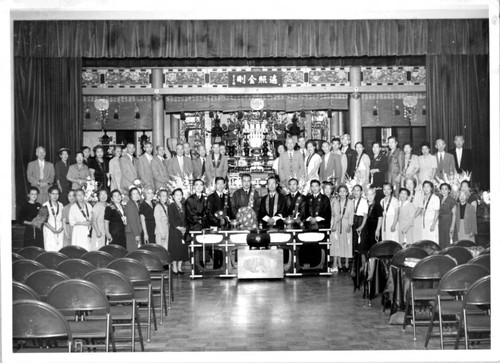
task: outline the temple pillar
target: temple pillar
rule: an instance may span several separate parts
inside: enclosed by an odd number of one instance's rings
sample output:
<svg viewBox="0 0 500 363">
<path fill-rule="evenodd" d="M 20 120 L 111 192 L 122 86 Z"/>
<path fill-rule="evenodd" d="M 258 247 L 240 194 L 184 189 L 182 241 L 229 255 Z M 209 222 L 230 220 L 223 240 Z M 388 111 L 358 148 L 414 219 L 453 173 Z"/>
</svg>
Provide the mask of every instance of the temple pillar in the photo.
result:
<svg viewBox="0 0 500 363">
<path fill-rule="evenodd" d="M 165 135 L 164 132 L 164 116 L 163 97 L 158 93 L 156 91 L 163 87 L 163 68 L 152 68 L 152 88 L 155 90 L 155 95 L 153 97 L 153 125 L 152 138 L 153 146 L 155 147 L 160 145 L 164 146 Z"/>
<path fill-rule="evenodd" d="M 350 95 L 349 102 L 349 127 L 351 139 L 351 146 L 353 147 L 357 142 L 362 141 L 361 113 L 361 97 L 360 92 L 356 90 Z M 349 72 L 350 78 L 350 85 L 353 87 L 357 87 L 361 86 L 361 67 L 351 67 Z"/>
<path fill-rule="evenodd" d="M 337 111 L 332 113 L 332 116 L 330 120 L 330 138 L 329 142 L 334 136 L 338 136 L 339 134 L 339 112 Z"/>
<path fill-rule="evenodd" d="M 343 112 L 339 112 L 339 124 L 338 135 L 341 136 L 344 134 L 344 117 L 345 113 Z"/>
</svg>

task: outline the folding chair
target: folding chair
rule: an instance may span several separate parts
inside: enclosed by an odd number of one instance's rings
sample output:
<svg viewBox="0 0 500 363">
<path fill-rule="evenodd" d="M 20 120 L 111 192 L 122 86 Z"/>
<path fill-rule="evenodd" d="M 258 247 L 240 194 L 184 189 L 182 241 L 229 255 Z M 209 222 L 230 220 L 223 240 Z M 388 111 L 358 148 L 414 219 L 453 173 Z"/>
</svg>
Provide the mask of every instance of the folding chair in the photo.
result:
<svg viewBox="0 0 500 363">
<path fill-rule="evenodd" d="M 443 255 L 447 255 L 455 259 L 458 265 L 464 264 L 471 260 L 473 256 L 471 252 L 464 247 L 456 246 L 451 246 L 439 252 L 438 254 Z"/>
<path fill-rule="evenodd" d="M 488 247 L 489 248 L 485 248 L 485 250 L 484 250 L 479 254 L 482 255 L 489 255 L 490 253 L 490 248 Z"/>
<path fill-rule="evenodd" d="M 171 308 L 171 304 L 174 300 L 174 296 L 172 280 L 171 274 L 173 261 L 167 249 L 159 244 L 154 244 L 150 243 L 142 245 L 139 249 L 141 250 L 145 250 L 153 252 L 157 256 L 159 257 L 164 267 L 164 268 L 168 270 L 168 289 L 169 301 L 168 308 Z"/>
<path fill-rule="evenodd" d="M 455 325 L 459 322 L 457 318 L 461 312 L 463 295 L 472 284 L 479 279 L 489 274 L 489 272 L 479 265 L 469 264 L 463 264 L 455 267 L 448 271 L 442 278 L 438 286 L 436 297 L 431 308 L 431 317 L 424 347 L 427 348 L 429 341 L 432 336 L 434 321 L 437 315 L 439 322 L 439 333 L 441 349 L 444 349 L 443 323 Z M 444 321 L 444 316 L 450 316 L 453 318 Z"/>
<path fill-rule="evenodd" d="M 15 253 L 12 253 L 12 262 L 14 262 L 19 260 L 23 260 L 25 258 L 20 255 Z"/>
<path fill-rule="evenodd" d="M 152 298 L 158 297 L 160 301 L 160 325 L 164 324 L 163 323 L 163 314 L 167 315 L 168 305 L 165 292 L 165 271 L 162 263 L 160 259 L 151 251 L 143 250 L 138 249 L 138 250 L 129 253 L 125 258 L 131 258 L 143 263 L 150 273 L 152 282 Z"/>
<path fill-rule="evenodd" d="M 417 302 L 421 307 L 430 307 L 435 298 L 436 294 L 437 286 L 435 287 L 436 282 L 439 282 L 443 275 L 452 268 L 456 266 L 456 262 L 451 257 L 443 255 L 432 255 L 423 259 L 416 264 L 413 270 L 410 285 L 410 298 L 405 299 L 409 302 L 406 306 L 403 322 L 403 331 L 405 330 L 411 309 L 411 322 L 413 329 L 413 338 L 416 342 L 416 327 L 417 323 L 416 318 L 416 306 Z"/>
<path fill-rule="evenodd" d="M 61 262 L 56 268 L 58 271 L 62 272 L 67 275 L 71 279 L 83 279 L 86 274 L 91 271 L 95 269 L 95 266 L 88 262 L 81 259 L 69 259 Z"/>
<path fill-rule="evenodd" d="M 70 245 L 64 247 L 59 250 L 60 253 L 62 253 L 72 259 L 76 259 L 81 258 L 84 254 L 88 252 L 87 250 L 82 247 L 74 245 Z"/>
<path fill-rule="evenodd" d="M 480 279 L 470 286 L 468 291 L 464 298 L 462 308 L 462 312 L 459 323 L 459 331 L 455 343 L 455 348 L 457 350 L 461 336 L 463 332 L 465 339 L 465 345 L 466 349 L 469 349 L 469 343 L 474 342 L 489 341 L 491 345 L 491 278 L 489 275 Z M 473 338 L 469 336 L 470 332 L 477 335 L 486 333 L 490 336 L 487 338 Z"/>
<path fill-rule="evenodd" d="M 137 304 L 147 306 L 147 328 L 148 326 L 147 342 L 150 342 L 151 338 L 151 315 L 153 315 L 153 320 L 155 331 L 157 333 L 156 315 L 154 305 L 154 301 L 152 298 L 152 285 L 150 273 L 142 263 L 136 260 L 129 258 L 120 258 L 113 261 L 106 267 L 120 272 L 129 278 L 134 288 Z"/>
<path fill-rule="evenodd" d="M 20 260 L 13 262 L 12 266 L 13 280 L 19 282 L 24 283 L 29 275 L 33 272 L 38 270 L 45 269 L 45 266 L 38 262 L 28 259 Z"/>
<path fill-rule="evenodd" d="M 49 291 L 58 283 L 62 281 L 69 280 L 69 277 L 63 273 L 59 271 L 50 269 L 45 269 L 36 271 L 29 275 L 26 281 L 26 285 L 30 286 L 40 297 L 41 301 L 46 301 Z"/>
<path fill-rule="evenodd" d="M 66 316 L 71 315 L 75 319 L 68 321 L 73 338 L 86 341 L 85 347 L 90 348 L 98 348 L 103 347 L 108 353 L 110 341 L 112 346 L 113 351 L 116 351 L 113 332 L 111 325 L 111 320 L 110 309 L 107 297 L 101 289 L 96 285 L 88 281 L 72 279 L 57 283 L 50 291 L 47 300 L 48 303 L 53 306 Z M 104 340 L 104 345 L 97 342 Z M 91 314 L 92 319 L 88 318 Z"/>
<path fill-rule="evenodd" d="M 468 240 L 462 239 L 464 240 L 460 240 L 452 244 L 454 245 L 451 246 L 471 247 L 475 247 L 476 246 L 475 242 Z"/>
<path fill-rule="evenodd" d="M 412 247 L 421 248 L 427 251 L 429 255 L 433 254 L 440 251 L 441 249 L 439 245 L 435 242 L 430 240 L 421 240 L 417 242 L 416 242 L 411 245 Z"/>
<path fill-rule="evenodd" d="M 29 246 L 21 249 L 18 253 L 18 254 L 26 259 L 33 260 L 39 255 L 42 253 L 47 252 L 42 248 L 34 246 Z"/>
<path fill-rule="evenodd" d="M 39 262 L 43 265 L 48 269 L 55 269 L 58 264 L 63 261 L 68 259 L 68 256 L 59 252 L 49 251 L 51 252 L 45 252 L 36 257 L 35 261 Z"/>
<path fill-rule="evenodd" d="M 484 254 L 486 255 L 480 255 L 472 259 L 467 263 L 470 264 L 476 264 L 481 266 L 489 272 L 491 271 L 490 260 L 490 255 L 488 254 Z"/>
<path fill-rule="evenodd" d="M 115 258 L 121 258 L 125 257 L 128 252 L 125 248 L 119 245 L 113 244 L 109 244 L 100 248 L 99 251 L 103 251 L 108 253 L 114 257 Z"/>
<path fill-rule="evenodd" d="M 39 301 L 40 299 L 39 295 L 32 288 L 25 284 L 15 281 L 13 281 L 12 284 L 13 291 L 12 292 L 13 301 L 20 300 L 35 300 Z"/>
<path fill-rule="evenodd" d="M 56 308 L 44 302 L 29 300 L 19 300 L 13 302 L 13 341 L 18 343 L 18 351 L 23 350 L 27 341 L 40 339 L 47 340 L 60 339 L 64 338 L 67 342 L 68 352 L 71 353 L 72 349 L 72 334 L 68 322 Z M 46 348 L 50 348 L 51 344 L 46 344 Z"/>
<path fill-rule="evenodd" d="M 391 261 L 391 265 L 400 268 L 405 267 L 405 262 L 407 258 L 423 259 L 424 258 L 428 256 L 428 254 L 426 250 L 420 248 L 412 247 L 411 246 L 397 252 L 393 257 Z"/>
<path fill-rule="evenodd" d="M 90 272 L 85 276 L 85 280 L 92 282 L 98 286 L 105 293 L 108 298 L 110 305 L 113 327 L 130 327 L 131 332 L 130 339 L 131 352 L 135 352 L 135 341 L 139 340 L 142 352 L 144 350 L 144 346 L 139 314 L 136 302 L 133 285 L 128 278 L 120 272 L 112 269 L 102 268 Z M 139 337 L 135 337 L 135 326 L 137 326 Z M 115 333 L 115 342 L 119 339 Z"/>
<path fill-rule="evenodd" d="M 113 256 L 106 252 L 102 251 L 91 251 L 86 253 L 80 258 L 83 260 L 89 262 L 95 266 L 97 268 L 102 268 L 108 265 L 114 258 Z"/>
</svg>

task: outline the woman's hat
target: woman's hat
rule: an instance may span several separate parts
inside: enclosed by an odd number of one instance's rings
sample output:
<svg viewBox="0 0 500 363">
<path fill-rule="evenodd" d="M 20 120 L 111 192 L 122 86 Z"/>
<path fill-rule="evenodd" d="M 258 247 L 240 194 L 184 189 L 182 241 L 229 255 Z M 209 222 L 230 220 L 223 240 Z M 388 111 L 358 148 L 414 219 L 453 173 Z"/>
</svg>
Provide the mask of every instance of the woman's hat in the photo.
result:
<svg viewBox="0 0 500 363">
<path fill-rule="evenodd" d="M 58 152 L 58 154 L 60 154 L 64 151 L 67 151 L 69 155 L 70 153 L 71 152 L 69 148 L 60 148 Z"/>
</svg>

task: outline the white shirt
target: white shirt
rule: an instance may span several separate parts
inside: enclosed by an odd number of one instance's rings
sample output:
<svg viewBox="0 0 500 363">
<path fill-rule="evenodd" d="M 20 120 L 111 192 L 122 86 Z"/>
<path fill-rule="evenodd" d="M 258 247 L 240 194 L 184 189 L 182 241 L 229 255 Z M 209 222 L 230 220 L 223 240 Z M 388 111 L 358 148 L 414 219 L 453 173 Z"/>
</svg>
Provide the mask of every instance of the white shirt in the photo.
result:
<svg viewBox="0 0 500 363">
<path fill-rule="evenodd" d="M 462 148 L 456 148 L 456 153 L 458 165 L 460 168 L 461 164 L 462 152 Z"/>
<path fill-rule="evenodd" d="M 272 168 L 274 169 L 272 170 L 278 171 L 279 169 L 279 159 L 281 158 L 277 157 L 273 162 Z"/>
<path fill-rule="evenodd" d="M 444 151 L 442 152 L 438 152 L 438 162 L 440 162 L 444 161 L 445 152 Z"/>
<path fill-rule="evenodd" d="M 147 158 L 149 162 L 151 162 L 153 158 L 153 156 L 147 153 L 145 153 L 146 157 Z"/>
<path fill-rule="evenodd" d="M 42 160 L 38 159 L 39 166 L 40 170 L 40 179 L 44 179 L 44 160 Z"/>
<path fill-rule="evenodd" d="M 177 157 L 181 171 L 182 171 L 183 167 L 183 156 L 177 156 Z"/>
<path fill-rule="evenodd" d="M 330 152 L 329 152 L 326 154 L 325 155 L 324 161 L 326 166 L 328 165 L 329 158 L 330 156 Z"/>
</svg>

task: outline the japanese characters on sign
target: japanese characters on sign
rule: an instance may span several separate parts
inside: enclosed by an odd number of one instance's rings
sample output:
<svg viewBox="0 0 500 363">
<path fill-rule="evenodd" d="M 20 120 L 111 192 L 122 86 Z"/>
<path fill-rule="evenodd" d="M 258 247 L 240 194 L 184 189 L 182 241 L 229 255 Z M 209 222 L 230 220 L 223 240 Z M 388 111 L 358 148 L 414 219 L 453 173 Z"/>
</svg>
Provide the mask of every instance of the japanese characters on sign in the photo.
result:
<svg viewBox="0 0 500 363">
<path fill-rule="evenodd" d="M 283 75 L 281 71 L 239 71 L 237 72 L 228 72 L 228 86 L 231 87 L 283 87 Z"/>
</svg>

